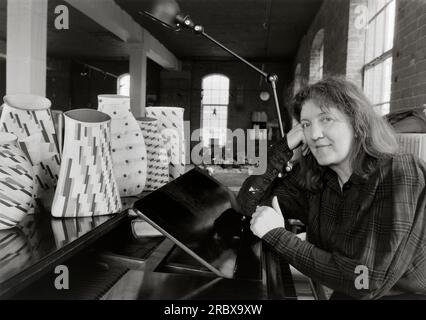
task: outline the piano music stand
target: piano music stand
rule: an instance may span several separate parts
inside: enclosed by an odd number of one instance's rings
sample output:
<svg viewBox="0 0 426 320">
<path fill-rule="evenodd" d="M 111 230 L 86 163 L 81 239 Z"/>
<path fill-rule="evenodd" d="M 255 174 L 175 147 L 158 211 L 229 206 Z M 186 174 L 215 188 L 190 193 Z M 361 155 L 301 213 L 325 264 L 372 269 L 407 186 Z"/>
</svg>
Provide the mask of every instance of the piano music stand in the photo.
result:
<svg viewBox="0 0 426 320">
<path fill-rule="evenodd" d="M 218 276 L 226 278 L 234 278 L 236 263 L 242 243 L 241 239 L 248 233 L 248 222 L 244 217 L 235 210 L 235 196 L 231 191 L 199 168 L 195 168 L 159 189 L 137 201 L 134 206 L 135 212 L 183 250 L 193 257 L 209 270 Z"/>
</svg>

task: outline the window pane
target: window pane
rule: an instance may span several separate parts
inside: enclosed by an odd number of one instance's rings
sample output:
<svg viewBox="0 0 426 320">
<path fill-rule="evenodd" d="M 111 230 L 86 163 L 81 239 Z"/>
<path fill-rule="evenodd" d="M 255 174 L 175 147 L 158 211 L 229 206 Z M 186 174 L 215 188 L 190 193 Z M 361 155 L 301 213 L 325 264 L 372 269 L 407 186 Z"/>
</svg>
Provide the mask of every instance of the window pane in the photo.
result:
<svg viewBox="0 0 426 320">
<path fill-rule="evenodd" d="M 207 147 L 210 146 L 213 138 L 216 143 L 223 147 L 226 143 L 227 120 L 229 97 L 229 80 L 227 77 L 220 75 L 211 75 L 204 78 L 202 84 L 202 110 L 201 115 L 202 121 L 202 135 L 203 145 Z"/>
<path fill-rule="evenodd" d="M 372 82 L 372 100 L 373 104 L 377 104 L 377 103 L 379 100 L 378 96 L 380 95 L 379 89 L 380 79 L 378 79 L 377 75 L 377 66 L 374 66 L 372 70 L 373 75 Z"/>
<path fill-rule="evenodd" d="M 392 57 L 389 58 L 384 61 L 383 83 L 383 93 L 382 102 L 389 102 L 391 98 L 391 83 L 392 61 Z"/>
<path fill-rule="evenodd" d="M 394 38 L 395 18 L 395 1 L 392 1 L 388 6 L 386 9 L 386 34 L 385 32 L 386 37 L 385 42 L 385 51 L 392 49 L 393 45 Z"/>
<path fill-rule="evenodd" d="M 375 21 L 373 21 L 369 26 L 367 30 L 367 34 L 366 39 L 367 37 L 366 46 L 366 50 L 365 63 L 368 63 L 373 60 L 374 46 L 374 37 L 375 33 L 374 31 Z"/>
<path fill-rule="evenodd" d="M 203 83 L 202 85 L 203 89 L 202 98 L 202 104 L 229 104 L 229 80 L 227 77 L 219 75 L 213 75 L 203 79 Z"/>
<path fill-rule="evenodd" d="M 324 45 L 323 43 L 320 49 L 320 63 L 319 67 L 318 74 L 319 79 L 321 79 L 323 78 L 323 74 L 324 58 Z"/>
<path fill-rule="evenodd" d="M 375 112 L 380 115 L 383 116 L 389 113 L 390 109 L 390 105 L 389 103 L 385 103 L 385 104 L 375 106 L 374 109 Z"/>
<path fill-rule="evenodd" d="M 364 91 L 367 97 L 369 98 L 370 102 L 372 102 L 372 76 L 373 78 L 372 68 L 369 68 L 365 70 L 364 77 Z"/>
<path fill-rule="evenodd" d="M 365 65 L 371 64 L 364 68 L 364 92 L 373 104 L 376 112 L 382 115 L 388 113 L 390 106 L 392 75 L 392 57 L 386 58 L 384 53 L 392 50 L 395 24 L 395 0 L 368 0 L 369 13 L 371 17 L 376 16 L 369 23 L 366 35 Z M 371 62 L 375 63 L 372 66 Z"/>
<path fill-rule="evenodd" d="M 377 0 L 377 4 L 376 13 L 384 7 L 387 1 L 388 0 Z"/>
<path fill-rule="evenodd" d="M 384 12 L 382 12 L 377 16 L 376 20 L 375 31 L 375 50 L 373 59 L 379 56 L 383 53 L 384 43 L 385 26 L 384 23 L 385 21 L 384 16 Z"/>
<path fill-rule="evenodd" d="M 227 106 L 203 106 L 203 110 L 202 115 L 203 119 L 202 123 L 203 129 L 203 140 L 205 146 L 210 146 L 210 139 L 217 139 L 220 145 L 224 145 L 226 142 L 227 115 L 228 110 Z"/>
<path fill-rule="evenodd" d="M 369 15 L 368 20 L 371 20 L 377 11 L 376 12 L 377 4 L 377 0 L 368 0 L 368 11 Z"/>
<path fill-rule="evenodd" d="M 120 95 L 129 96 L 130 94 L 130 76 L 129 74 L 125 74 L 121 76 L 120 76 L 117 81 L 117 94 Z"/>
<path fill-rule="evenodd" d="M 395 25 L 395 0 L 384 0 L 380 1 L 374 0 L 368 2 L 369 13 L 375 12 L 376 13 L 380 11 L 387 4 L 386 8 L 372 20 L 369 23 L 366 34 L 366 39 L 365 62 L 366 64 L 381 56 L 385 52 L 391 50 L 393 46 L 394 31 Z"/>
</svg>

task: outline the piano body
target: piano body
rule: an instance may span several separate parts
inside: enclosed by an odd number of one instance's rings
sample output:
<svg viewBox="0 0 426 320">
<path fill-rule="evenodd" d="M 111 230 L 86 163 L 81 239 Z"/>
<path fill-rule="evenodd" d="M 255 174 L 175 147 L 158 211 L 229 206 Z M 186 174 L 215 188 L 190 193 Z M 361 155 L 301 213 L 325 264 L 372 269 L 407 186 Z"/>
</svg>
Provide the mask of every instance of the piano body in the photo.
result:
<svg viewBox="0 0 426 320">
<path fill-rule="evenodd" d="M 0 232 L 0 299 L 48 299 L 179 300 L 232 300 L 297 299 L 290 267 L 259 239 L 253 236 L 248 227 L 248 221 L 235 211 L 229 191 L 199 169 L 194 169 L 155 192 L 136 198 L 123 199 L 125 210 L 115 215 L 98 217 L 57 219 L 52 217 L 49 212 L 40 208 L 36 214 L 28 216 L 22 223 L 22 227 Z M 142 217 L 161 232 L 155 235 L 134 237 L 132 225 Z"/>
</svg>

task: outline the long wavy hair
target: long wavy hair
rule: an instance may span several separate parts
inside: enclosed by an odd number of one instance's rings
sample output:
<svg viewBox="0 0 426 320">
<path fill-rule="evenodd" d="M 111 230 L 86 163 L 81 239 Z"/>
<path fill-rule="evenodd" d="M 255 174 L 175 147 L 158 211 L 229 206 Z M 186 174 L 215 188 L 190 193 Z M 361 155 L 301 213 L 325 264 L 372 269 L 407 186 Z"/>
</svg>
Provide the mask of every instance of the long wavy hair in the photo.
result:
<svg viewBox="0 0 426 320">
<path fill-rule="evenodd" d="M 350 158 L 353 172 L 363 177 L 367 177 L 370 172 L 374 169 L 378 159 L 388 158 L 393 154 L 397 152 L 398 147 L 394 131 L 388 123 L 374 111 L 372 105 L 362 91 L 362 90 L 352 83 L 340 77 L 330 77 L 302 88 L 294 97 L 293 102 L 293 114 L 296 120 L 300 122 L 301 111 L 305 102 L 309 100 L 313 100 L 324 110 L 331 108 L 336 108 L 345 114 L 349 119 L 354 131 L 354 145 L 352 146 Z M 311 152 L 306 156 L 300 158 L 300 181 L 303 186 L 312 191 L 316 191 L 322 188 L 322 184 L 321 177 L 325 168 L 319 165 Z"/>
</svg>

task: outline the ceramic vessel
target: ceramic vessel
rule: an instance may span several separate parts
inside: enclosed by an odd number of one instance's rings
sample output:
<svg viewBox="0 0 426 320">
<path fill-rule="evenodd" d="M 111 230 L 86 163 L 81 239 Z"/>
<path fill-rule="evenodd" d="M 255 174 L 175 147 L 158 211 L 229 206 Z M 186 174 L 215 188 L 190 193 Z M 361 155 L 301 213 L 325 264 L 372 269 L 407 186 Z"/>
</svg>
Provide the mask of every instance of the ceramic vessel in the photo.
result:
<svg viewBox="0 0 426 320">
<path fill-rule="evenodd" d="M 185 173 L 185 151 L 184 128 L 184 108 L 161 106 L 156 106 L 152 107 L 146 107 L 146 116 L 158 119 L 160 132 L 163 138 L 169 159 L 169 174 L 170 180 L 173 180 Z"/>
<path fill-rule="evenodd" d="M 140 194 L 144 189 L 146 183 L 147 173 L 147 154 L 144 140 L 142 132 L 136 120 L 130 110 L 130 98 L 126 96 L 112 95 L 98 95 L 98 110 L 107 114 L 111 117 L 111 136 L 112 156 L 114 172 L 121 197 L 134 196 Z"/>
<path fill-rule="evenodd" d="M 111 119 L 107 114 L 91 109 L 77 109 L 64 113 L 65 123 L 65 136 L 61 170 L 52 205 L 52 216 L 57 217 L 81 217 L 113 214 L 121 211 L 121 201 L 116 181 L 114 176 L 111 153 L 110 132 Z"/>
<path fill-rule="evenodd" d="M 158 120 L 154 118 L 141 117 L 137 119 L 143 134 L 147 152 L 147 181 L 145 187 L 145 191 L 152 191 L 156 190 L 169 182 L 169 161 L 167 154 L 158 126 Z"/>
<path fill-rule="evenodd" d="M 14 134 L 0 132 L 0 230 L 12 228 L 21 222 L 29 212 L 33 204 L 33 200 L 35 184 L 35 180 L 33 176 L 32 165 L 17 144 L 17 138 Z"/>
<path fill-rule="evenodd" d="M 8 95 L 4 97 L 4 101 L 3 110 L 0 119 L 0 129 L 1 131 L 15 134 L 18 138 L 21 148 L 29 158 L 33 166 L 33 170 L 36 180 L 36 187 L 35 194 L 37 198 L 43 190 L 47 190 L 56 186 L 60 167 L 60 158 L 58 146 L 58 140 L 52 118 L 52 113 L 50 109 L 51 103 L 48 99 L 36 95 L 20 94 L 15 95 Z"/>
</svg>

